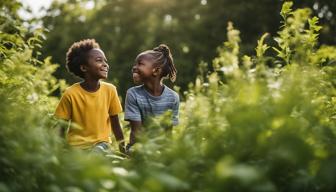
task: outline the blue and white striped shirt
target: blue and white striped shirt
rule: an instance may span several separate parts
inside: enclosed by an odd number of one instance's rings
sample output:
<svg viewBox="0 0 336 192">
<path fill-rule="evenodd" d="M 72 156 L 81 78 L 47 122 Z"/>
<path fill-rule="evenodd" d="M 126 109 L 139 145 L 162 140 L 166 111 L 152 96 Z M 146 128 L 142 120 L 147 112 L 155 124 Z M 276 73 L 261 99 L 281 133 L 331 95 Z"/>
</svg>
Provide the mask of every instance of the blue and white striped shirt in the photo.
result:
<svg viewBox="0 0 336 192">
<path fill-rule="evenodd" d="M 155 96 L 151 95 L 148 91 L 146 91 L 143 85 L 139 85 L 141 86 L 136 86 L 128 89 L 126 96 L 125 103 L 125 120 L 130 121 L 140 121 L 144 122 L 148 117 L 153 117 L 161 115 L 170 110 L 172 111 L 172 125 L 178 125 L 179 101 L 179 97 L 177 93 L 168 87 L 164 85 L 163 93 L 159 96 Z"/>
</svg>

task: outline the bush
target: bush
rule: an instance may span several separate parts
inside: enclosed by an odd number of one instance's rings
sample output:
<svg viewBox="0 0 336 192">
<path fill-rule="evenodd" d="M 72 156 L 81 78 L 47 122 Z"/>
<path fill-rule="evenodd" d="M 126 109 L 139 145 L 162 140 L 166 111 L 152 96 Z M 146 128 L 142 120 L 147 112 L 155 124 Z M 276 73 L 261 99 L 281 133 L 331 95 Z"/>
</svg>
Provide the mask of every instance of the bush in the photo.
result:
<svg viewBox="0 0 336 192">
<path fill-rule="evenodd" d="M 281 13 L 284 20 L 279 32 L 279 36 L 274 38 L 278 46 L 272 48 L 278 56 L 265 56 L 270 50 L 268 45 L 264 44 L 267 34 L 262 36 L 256 49 L 256 56 L 239 56 L 239 31 L 233 28 L 231 23 L 228 27 L 228 41 L 218 49 L 220 55 L 212 61 L 215 72 L 207 72 L 205 68 L 200 68 L 201 74 L 196 80 L 195 84 L 186 95 L 186 99 L 182 106 L 182 124 L 176 128 L 172 139 L 163 144 L 156 138 L 149 138 L 147 143 L 139 145 L 138 153 L 128 169 L 140 174 L 139 179 L 135 181 L 135 185 L 143 191 L 170 191 L 174 190 L 201 191 L 330 191 L 336 187 L 331 181 L 335 173 L 333 160 L 335 159 L 335 81 L 333 77 L 335 73 L 335 47 L 325 46 L 317 47 L 317 40 L 319 28 L 316 17 L 310 18 L 310 9 L 291 10 L 292 3 L 288 2 L 283 5 Z"/>
<path fill-rule="evenodd" d="M 14 20 L 9 14 L 7 17 L 0 15 L 1 26 L 0 39 L 1 43 L 0 48 L 0 106 L 1 110 L 0 117 L 0 191 L 95 191 L 101 188 L 110 188 L 112 182 L 106 179 L 112 180 L 113 176 L 109 167 L 106 160 L 99 157 L 88 156 L 78 151 L 68 151 L 64 146 L 63 142 L 58 136 L 52 114 L 58 99 L 51 97 L 51 93 L 56 89 L 63 86 L 64 82 L 56 80 L 52 75 L 55 70 L 57 65 L 49 63 L 50 57 L 42 61 L 37 59 L 40 53 L 38 49 L 43 38 L 43 30 L 37 30 L 32 34 L 27 31 L 18 20 Z"/>
<path fill-rule="evenodd" d="M 333 191 L 336 187 L 334 181 L 336 171 L 335 144 L 336 125 L 335 68 L 336 48 L 332 46 L 318 46 L 318 32 L 320 28 L 316 17 L 311 18 L 309 9 L 291 10 L 292 2 L 285 2 L 281 14 L 284 20 L 278 34 L 275 38 L 276 46 L 271 48 L 265 41 L 271 41 L 267 34 L 262 36 L 258 43 L 255 56 L 242 56 L 239 52 L 239 31 L 228 25 L 228 40 L 218 50 L 219 55 L 213 61 L 213 71 L 209 71 L 200 65 L 200 74 L 185 96 L 185 100 L 181 105 L 181 124 L 174 128 L 173 134 L 167 137 L 158 124 L 151 125 L 141 141 L 134 146 L 134 152 L 129 160 L 115 155 L 110 155 L 106 158 L 70 149 L 64 149 L 62 142 L 56 135 L 52 119 L 48 116 L 55 105 L 55 100 L 48 94 L 61 84 L 51 76 L 56 67 L 47 61 L 38 61 L 33 53 L 34 46 L 38 46 L 39 34 L 33 36 L 33 40 L 25 41 L 21 34 L 1 33 L 0 106 L 2 110 L 0 117 L 1 124 L 0 139 L 0 162 L 1 170 L 0 191 L 188 191 Z"/>
</svg>

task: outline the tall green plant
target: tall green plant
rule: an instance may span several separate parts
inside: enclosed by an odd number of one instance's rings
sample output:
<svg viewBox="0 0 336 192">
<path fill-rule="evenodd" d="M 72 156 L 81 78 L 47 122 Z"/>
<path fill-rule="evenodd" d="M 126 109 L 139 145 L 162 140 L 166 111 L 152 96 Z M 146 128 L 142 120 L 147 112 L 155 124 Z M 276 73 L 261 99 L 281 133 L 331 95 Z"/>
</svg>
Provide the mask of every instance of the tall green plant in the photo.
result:
<svg viewBox="0 0 336 192">
<path fill-rule="evenodd" d="M 0 96 L 0 123 L 0 191 L 334 191 L 336 187 L 334 183 L 336 166 L 335 155 L 336 115 L 335 66 L 336 50 L 334 46 L 318 46 L 317 38 L 319 29 L 317 18 L 311 18 L 309 9 L 292 10 L 292 3 L 285 2 L 281 11 L 284 21 L 275 40 L 276 46 L 267 45 L 270 35 L 263 35 L 258 42 L 255 55 L 241 55 L 239 31 L 229 23 L 227 41 L 218 50 L 218 55 L 213 61 L 214 71 L 206 71 L 202 67 L 202 73 L 190 88 L 181 104 L 180 125 L 174 128 L 172 135 L 167 135 L 155 121 L 150 127 L 148 134 L 143 134 L 142 142 L 136 144 L 129 160 L 110 153 L 107 158 L 65 148 L 62 142 L 56 135 L 56 131 L 51 129 L 53 122 L 48 115 L 56 101 L 47 95 L 56 87 L 57 81 L 50 75 L 55 68 L 47 60 L 39 62 L 33 49 L 39 42 L 39 34 L 27 41 L 23 31 L 12 33 L 2 31 L 0 35 L 1 39 L 0 81 L 1 85 Z M 276 57 L 269 58 L 269 51 L 277 53 Z"/>
<path fill-rule="evenodd" d="M 269 68 L 265 61 L 265 52 L 272 50 L 263 42 L 268 35 L 263 35 L 256 49 L 256 56 L 239 56 L 239 32 L 229 24 L 228 29 L 228 39 L 219 50 L 219 55 L 213 61 L 215 71 L 208 74 L 206 78 L 201 77 L 197 78 L 194 87 L 190 89 L 182 105 L 181 124 L 176 130 L 172 140 L 160 145 L 156 138 L 149 138 L 147 143 L 140 144 L 134 164 L 129 165 L 131 170 L 135 170 L 141 176 L 131 182 L 142 190 L 162 191 L 179 190 L 202 191 L 327 191 L 332 190 L 336 187 L 331 181 L 335 171 L 334 157 L 335 127 L 335 83 L 331 77 L 335 74 L 334 55 L 335 47 L 327 46 L 316 47 L 319 28 L 316 17 L 310 18 L 310 11 L 306 9 L 291 10 L 292 3 L 285 2 L 281 13 L 284 20 L 277 37 L 275 37 L 276 45 L 271 49 L 276 51 L 277 57 L 272 58 L 275 68 Z M 141 169 L 135 166 L 141 164 Z M 172 182 L 167 184 L 166 179 Z"/>
<path fill-rule="evenodd" d="M 63 142 L 58 136 L 58 132 L 55 126 L 52 116 L 57 99 L 50 96 L 51 92 L 63 84 L 54 77 L 52 75 L 56 68 L 56 65 L 50 63 L 50 58 L 47 58 L 42 61 L 38 59 L 39 54 L 38 49 L 43 38 L 43 30 L 35 30 L 33 34 L 27 31 L 20 21 L 16 19 L 9 14 L 4 17 L 0 14 L 0 109 L 1 107 L 0 120 L 0 191 L 92 191 L 109 189 L 115 184 L 108 179 L 113 178 L 113 172 L 105 161 L 98 156 L 87 156 L 80 152 L 66 149 Z M 3 6 L 11 6 L 10 2 L 9 5 L 5 4 Z M 1 7 L 1 10 L 7 8 Z"/>
</svg>

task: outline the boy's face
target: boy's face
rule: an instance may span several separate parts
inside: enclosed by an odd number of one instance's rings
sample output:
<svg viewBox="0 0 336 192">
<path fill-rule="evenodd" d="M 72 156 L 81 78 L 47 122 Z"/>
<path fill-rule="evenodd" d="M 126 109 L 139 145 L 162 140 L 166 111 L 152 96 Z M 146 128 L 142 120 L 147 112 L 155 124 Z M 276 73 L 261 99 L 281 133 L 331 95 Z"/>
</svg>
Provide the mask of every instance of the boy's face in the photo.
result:
<svg viewBox="0 0 336 192">
<path fill-rule="evenodd" d="M 142 53 L 137 56 L 134 64 L 132 68 L 133 79 L 134 83 L 138 84 L 143 83 L 147 81 L 156 76 L 154 64 L 154 61 L 151 55 Z"/>
<path fill-rule="evenodd" d="M 81 69 L 85 74 L 87 78 L 90 78 L 98 80 L 101 79 L 106 79 L 108 76 L 109 65 L 107 64 L 107 60 L 104 53 L 101 49 L 96 48 L 91 50 L 88 53 L 88 61 L 86 65 L 82 65 Z"/>
</svg>

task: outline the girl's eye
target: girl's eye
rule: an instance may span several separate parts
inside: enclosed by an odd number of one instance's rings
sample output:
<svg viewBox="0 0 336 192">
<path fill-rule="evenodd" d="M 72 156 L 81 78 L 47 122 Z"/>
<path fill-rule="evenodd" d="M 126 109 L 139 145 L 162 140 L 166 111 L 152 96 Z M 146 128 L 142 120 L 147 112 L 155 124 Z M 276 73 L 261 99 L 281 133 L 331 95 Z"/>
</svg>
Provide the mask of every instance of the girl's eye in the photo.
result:
<svg viewBox="0 0 336 192">
<path fill-rule="evenodd" d="M 95 60 L 97 61 L 95 62 L 103 62 L 107 63 L 107 61 L 108 60 L 99 58 Z"/>
</svg>

